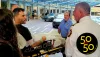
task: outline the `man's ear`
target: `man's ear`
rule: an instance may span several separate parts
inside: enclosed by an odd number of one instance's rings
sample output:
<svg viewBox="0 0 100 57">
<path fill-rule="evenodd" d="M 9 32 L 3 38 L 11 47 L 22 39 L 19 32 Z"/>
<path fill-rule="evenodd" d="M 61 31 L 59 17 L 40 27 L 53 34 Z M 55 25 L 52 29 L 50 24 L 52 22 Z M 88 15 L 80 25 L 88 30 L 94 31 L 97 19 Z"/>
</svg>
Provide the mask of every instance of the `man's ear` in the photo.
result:
<svg viewBox="0 0 100 57">
<path fill-rule="evenodd" d="M 82 8 L 80 11 L 80 16 L 81 18 L 85 16 L 86 14 L 84 10 Z"/>
</svg>

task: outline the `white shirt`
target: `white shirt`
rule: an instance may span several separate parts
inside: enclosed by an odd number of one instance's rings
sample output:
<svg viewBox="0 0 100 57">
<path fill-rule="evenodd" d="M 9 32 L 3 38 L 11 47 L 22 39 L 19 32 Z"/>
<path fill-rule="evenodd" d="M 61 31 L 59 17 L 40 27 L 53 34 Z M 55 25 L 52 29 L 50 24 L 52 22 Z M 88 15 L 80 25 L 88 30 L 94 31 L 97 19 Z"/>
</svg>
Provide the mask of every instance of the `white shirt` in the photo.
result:
<svg viewBox="0 0 100 57">
<path fill-rule="evenodd" d="M 27 44 L 26 41 L 21 34 L 17 32 L 17 34 L 18 46 L 20 49 L 23 49 L 26 45 Z"/>
<path fill-rule="evenodd" d="M 34 42 L 33 38 L 28 41 L 25 40 L 23 36 L 19 33 L 17 31 L 17 34 L 18 46 L 21 50 L 22 49 L 26 46 L 26 47 L 30 45 L 31 46 Z M 33 36 L 32 35 L 32 37 L 33 37 Z"/>
<path fill-rule="evenodd" d="M 65 51 L 66 57 L 100 57 L 100 25 L 99 25 L 93 21 L 91 20 L 89 16 L 84 16 L 86 17 L 81 18 L 79 22 L 80 23 L 75 24 L 72 28 L 72 32 L 71 36 L 67 38 L 65 46 Z M 77 39 L 81 34 L 86 33 L 88 33 L 86 32 L 91 33 L 97 38 L 98 42 L 98 46 L 96 50 L 94 50 L 96 51 L 91 54 L 87 55 L 80 52 L 77 48 L 76 43 Z"/>
</svg>

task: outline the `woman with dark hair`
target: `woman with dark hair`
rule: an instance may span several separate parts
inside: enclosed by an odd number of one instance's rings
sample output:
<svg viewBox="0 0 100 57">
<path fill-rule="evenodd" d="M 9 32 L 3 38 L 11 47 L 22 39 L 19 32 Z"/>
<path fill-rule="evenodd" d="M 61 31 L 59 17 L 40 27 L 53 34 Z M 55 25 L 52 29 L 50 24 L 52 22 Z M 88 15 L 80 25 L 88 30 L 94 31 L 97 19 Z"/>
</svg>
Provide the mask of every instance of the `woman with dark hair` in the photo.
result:
<svg viewBox="0 0 100 57">
<path fill-rule="evenodd" d="M 22 57 L 22 55 L 18 47 L 16 33 L 16 29 L 13 23 L 13 14 L 10 10 L 6 9 L 0 9 L 0 57 Z"/>
</svg>

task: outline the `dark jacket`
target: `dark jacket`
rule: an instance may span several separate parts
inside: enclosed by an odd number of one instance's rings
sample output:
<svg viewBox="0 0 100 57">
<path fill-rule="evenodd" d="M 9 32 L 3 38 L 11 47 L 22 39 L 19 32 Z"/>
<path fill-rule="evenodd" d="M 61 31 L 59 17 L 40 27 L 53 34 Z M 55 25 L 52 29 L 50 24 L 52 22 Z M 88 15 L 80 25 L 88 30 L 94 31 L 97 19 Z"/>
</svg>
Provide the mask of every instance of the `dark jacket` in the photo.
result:
<svg viewBox="0 0 100 57">
<path fill-rule="evenodd" d="M 0 41 L 0 57 L 20 57 L 18 52 L 11 44 L 4 42 Z"/>
</svg>

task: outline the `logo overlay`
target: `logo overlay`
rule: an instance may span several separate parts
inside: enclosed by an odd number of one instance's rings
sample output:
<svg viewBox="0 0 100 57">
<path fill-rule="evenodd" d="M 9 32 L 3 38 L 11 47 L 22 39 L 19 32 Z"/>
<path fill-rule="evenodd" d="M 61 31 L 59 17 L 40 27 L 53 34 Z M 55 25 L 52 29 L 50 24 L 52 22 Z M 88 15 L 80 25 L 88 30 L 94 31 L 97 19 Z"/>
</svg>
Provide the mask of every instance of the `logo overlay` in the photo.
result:
<svg viewBox="0 0 100 57">
<path fill-rule="evenodd" d="M 98 45 L 98 42 L 96 38 L 93 34 L 89 33 L 85 33 L 81 34 L 78 38 L 76 43 L 77 47 L 77 48 L 81 53 L 85 54 L 89 55 L 87 54 L 91 54 L 97 49 Z"/>
</svg>

